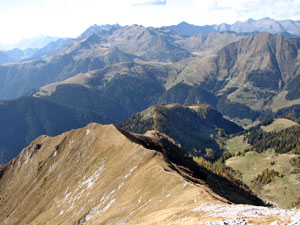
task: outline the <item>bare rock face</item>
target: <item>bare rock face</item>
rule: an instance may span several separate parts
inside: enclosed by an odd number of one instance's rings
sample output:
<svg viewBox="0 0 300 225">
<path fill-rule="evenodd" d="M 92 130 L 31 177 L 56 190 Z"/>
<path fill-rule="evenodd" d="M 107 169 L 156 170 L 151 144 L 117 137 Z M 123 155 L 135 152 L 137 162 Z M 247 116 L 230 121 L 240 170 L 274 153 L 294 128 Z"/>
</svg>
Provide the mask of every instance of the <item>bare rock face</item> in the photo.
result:
<svg viewBox="0 0 300 225">
<path fill-rule="evenodd" d="M 90 124 L 84 128 L 67 132 L 55 137 L 41 136 L 24 149 L 17 158 L 13 159 L 10 163 L 0 167 L 0 218 L 1 224 L 193 224 L 207 221 L 234 220 L 234 217 L 240 217 L 247 221 L 249 217 L 241 215 L 217 216 L 208 213 L 206 204 L 228 207 L 231 202 L 212 191 L 204 180 L 192 176 L 193 172 L 180 161 L 179 155 L 168 138 L 160 134 L 153 134 L 148 137 L 126 132 L 112 125 Z M 263 215 L 263 221 L 280 221 L 285 215 L 278 214 L 276 215 Z M 296 215 L 296 210 L 284 219 L 291 221 L 289 218 Z M 260 219 L 250 215 L 254 224 Z M 237 192 L 236 197 L 241 198 Z"/>
</svg>

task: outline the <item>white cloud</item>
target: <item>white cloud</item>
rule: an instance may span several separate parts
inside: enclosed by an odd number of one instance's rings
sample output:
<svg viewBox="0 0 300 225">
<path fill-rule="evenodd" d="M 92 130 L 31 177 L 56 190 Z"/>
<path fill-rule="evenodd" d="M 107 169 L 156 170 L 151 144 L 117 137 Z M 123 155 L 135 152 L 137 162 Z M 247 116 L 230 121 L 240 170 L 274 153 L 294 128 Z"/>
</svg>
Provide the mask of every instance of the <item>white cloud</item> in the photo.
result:
<svg viewBox="0 0 300 225">
<path fill-rule="evenodd" d="M 133 5 L 131 6 L 139 6 L 154 5 L 166 5 L 166 0 L 133 0 L 131 4 Z"/>
</svg>

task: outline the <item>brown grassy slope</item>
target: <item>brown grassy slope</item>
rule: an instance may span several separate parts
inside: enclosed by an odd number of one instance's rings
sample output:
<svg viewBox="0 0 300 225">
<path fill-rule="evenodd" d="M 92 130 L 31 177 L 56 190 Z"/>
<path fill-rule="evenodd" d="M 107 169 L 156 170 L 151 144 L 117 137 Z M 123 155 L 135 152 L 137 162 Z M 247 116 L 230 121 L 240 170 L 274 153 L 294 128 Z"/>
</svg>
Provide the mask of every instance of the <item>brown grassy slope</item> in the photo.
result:
<svg viewBox="0 0 300 225">
<path fill-rule="evenodd" d="M 290 127 L 294 126 L 298 126 L 299 124 L 291 120 L 284 118 L 276 118 L 274 122 L 266 126 L 261 126 L 262 129 L 266 132 L 279 132 Z"/>
<path fill-rule="evenodd" d="M 120 224 L 124 223 L 141 224 L 169 224 L 181 222 L 189 224 L 210 219 L 205 217 L 206 213 L 200 213 L 192 210 L 200 205 L 207 204 L 214 204 L 228 205 L 229 201 L 213 192 L 203 180 L 197 178 L 197 176 L 207 176 L 206 172 L 194 170 L 193 165 L 185 166 L 188 160 L 182 160 L 176 152 L 172 152 L 175 148 L 164 135 L 157 133 L 151 134 L 151 137 L 131 134 L 119 129 L 112 125 L 104 125 L 91 124 L 84 128 L 71 131 L 55 137 L 41 136 L 21 152 L 21 154 L 2 169 L 2 176 L 0 180 L 0 224 L 47 224 L 102 224 Z M 236 202 L 255 202 L 250 198 L 244 197 L 237 191 L 227 190 L 225 181 L 211 175 L 209 177 L 215 188 L 236 198 Z M 222 184 L 224 189 L 220 189 Z"/>
</svg>

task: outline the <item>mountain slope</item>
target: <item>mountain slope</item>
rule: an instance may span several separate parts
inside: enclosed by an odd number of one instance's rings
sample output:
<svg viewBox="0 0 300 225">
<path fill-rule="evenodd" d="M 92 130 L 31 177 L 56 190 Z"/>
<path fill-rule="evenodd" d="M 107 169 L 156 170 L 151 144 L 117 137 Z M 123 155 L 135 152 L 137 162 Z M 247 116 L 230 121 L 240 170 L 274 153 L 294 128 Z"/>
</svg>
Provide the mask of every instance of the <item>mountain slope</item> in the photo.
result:
<svg viewBox="0 0 300 225">
<path fill-rule="evenodd" d="M 178 155 L 178 149 L 166 139 L 157 137 L 149 137 L 130 134 L 111 125 L 107 126 L 92 124 L 84 128 L 68 132 L 53 138 L 43 135 L 22 151 L 20 155 L 8 164 L 1 168 L 0 189 L 1 202 L 0 206 L 1 210 L 0 219 L 3 224 L 42 224 L 46 222 L 50 224 L 119 224 L 123 223 L 134 224 L 153 224 L 153 222 L 163 224 L 194 224 L 198 222 L 221 220 L 201 211 L 200 207 L 210 204 L 229 208 L 229 201 L 213 192 L 209 187 L 210 186 L 237 203 L 263 204 L 260 200 L 232 186 L 225 180 L 208 172 L 204 169 L 191 164 L 189 160 Z M 252 218 L 256 225 L 263 220 L 269 222 L 283 218 L 287 219 L 298 212 L 291 212 L 288 218 L 287 213 L 279 214 L 274 213 L 262 218 L 258 217 Z M 225 216 L 224 220 L 233 218 Z M 267 208 L 263 209 L 269 212 Z"/>
<path fill-rule="evenodd" d="M 176 70 L 168 65 L 141 63 L 122 63 L 99 70 L 92 71 L 85 74 L 80 74 L 64 81 L 45 86 L 29 94 L 34 96 L 47 99 L 70 107 L 82 109 L 87 109 L 104 114 L 114 119 L 119 122 L 127 118 L 131 115 L 148 107 L 156 102 L 162 92 L 164 92 L 164 87 L 172 77 L 176 75 Z"/>
<path fill-rule="evenodd" d="M 198 26 L 191 24 L 189 24 L 185 22 L 182 22 L 176 25 L 164 27 L 162 28 L 170 29 L 177 33 L 178 33 L 185 36 L 193 36 L 201 33 L 208 34 L 213 32 L 217 32 L 212 27 L 207 25 L 205 26 Z"/>
<path fill-rule="evenodd" d="M 14 60 L 14 58 L 10 56 L 10 55 L 3 51 L 0 51 L 0 65 L 7 63 L 13 62 Z"/>
<path fill-rule="evenodd" d="M 57 93 L 55 101 L 65 104 L 72 104 L 73 100 L 63 101 L 65 94 L 58 94 L 62 88 L 62 84 L 79 84 L 85 86 L 81 88 L 98 87 L 97 94 L 102 99 L 100 92 L 104 93 L 107 88 L 120 90 L 124 94 L 118 95 L 122 100 L 126 95 L 127 100 L 116 101 L 116 95 L 110 94 L 106 97 L 123 107 L 130 104 L 130 99 L 138 100 L 139 109 L 132 107 L 124 111 L 123 119 L 132 114 L 159 103 L 173 103 L 190 104 L 205 103 L 213 105 L 224 115 L 238 122 L 242 125 L 248 125 L 281 109 L 295 105 L 300 104 L 298 86 L 300 67 L 298 54 L 300 47 L 300 38 L 291 38 L 265 33 L 261 33 L 256 35 L 243 37 L 229 44 L 211 55 L 200 58 L 192 58 L 170 65 L 159 63 L 151 63 L 147 62 L 115 64 L 97 72 L 91 72 L 91 74 L 100 74 L 95 76 L 81 74 L 65 81 L 49 85 L 38 90 L 36 96 L 49 95 L 53 100 Z M 121 50 L 116 47 L 112 55 L 117 52 L 121 60 L 129 55 L 119 54 Z M 143 104 L 138 98 L 144 96 L 153 96 Z M 213 43 L 217 44 L 220 39 L 211 37 L 214 40 L 206 42 L 209 46 Z M 144 93 L 137 85 L 147 86 Z M 143 78 L 147 80 L 146 84 L 142 83 Z M 59 85 L 58 91 L 52 91 Z M 94 35 L 94 42 L 99 39 Z M 78 108 L 75 103 L 72 107 Z M 115 82 L 117 78 L 121 82 Z M 98 110 L 92 107 L 88 109 Z"/>
<path fill-rule="evenodd" d="M 207 56 L 213 54 L 217 52 L 226 46 L 233 42 L 235 42 L 245 37 L 251 35 L 243 35 L 232 32 L 225 32 L 217 33 L 219 32 L 214 32 L 212 33 L 207 34 L 205 33 L 201 33 L 197 35 L 190 37 L 179 39 L 179 40 L 175 42 L 177 43 L 183 48 L 198 56 Z"/>
<path fill-rule="evenodd" d="M 132 26 L 126 26 L 121 29 L 116 30 L 112 35 L 108 37 L 108 42 L 125 52 L 133 54 L 143 58 L 144 60 L 164 62 L 177 62 L 192 56 L 189 51 L 186 50 L 174 42 L 182 37 L 175 33 L 170 30 L 161 29 L 157 28 L 147 28 L 142 26 L 134 25 Z"/>
<path fill-rule="evenodd" d="M 232 157 L 226 160 L 226 165 L 240 172 L 242 181 L 252 188 L 258 195 L 275 203 L 280 207 L 285 208 L 299 207 L 300 203 L 298 198 L 300 191 L 299 187 L 300 183 L 299 179 L 300 175 L 300 161 L 299 154 L 300 150 L 299 143 L 299 135 L 300 131 L 299 124 L 293 121 L 283 118 L 278 118 L 274 119 L 270 119 L 259 125 L 247 130 L 241 135 L 228 140 L 226 143 L 226 149 L 230 152 Z"/>
<path fill-rule="evenodd" d="M 216 106 L 218 101 L 215 95 L 212 93 L 197 85 L 193 86 L 188 85 L 182 82 L 180 82 L 174 86 L 169 89 L 166 90 L 159 98 L 157 103 L 159 104 L 176 103 L 188 105 L 195 104 L 207 104 L 211 105 L 215 107 Z"/>
<path fill-rule="evenodd" d="M 22 148 L 23 148 L 40 135 L 45 134 L 52 136 L 71 129 L 82 127 L 91 122 L 111 123 L 115 121 L 107 117 L 92 111 L 74 109 L 41 99 L 29 97 L 23 97 L 18 99 L 9 101 L 0 101 L 0 128 L 1 126 L 0 135 L 0 164 L 7 162 L 18 155 Z"/>
<path fill-rule="evenodd" d="M 0 49 L 3 50 L 19 49 L 23 50 L 31 48 L 32 49 L 38 48 L 42 48 L 43 47 L 51 42 L 55 41 L 59 39 L 58 37 L 54 37 L 39 35 L 36 36 L 31 38 L 20 40 L 19 42 L 11 44 L 4 44 L 0 43 Z"/>
<path fill-rule="evenodd" d="M 38 49 L 31 49 L 32 48 L 23 50 L 18 49 L 14 49 L 6 51 L 0 51 L 0 65 L 6 64 L 9 63 L 14 63 L 19 62 L 27 58 L 29 58 L 35 54 L 37 51 L 38 53 Z"/>
<path fill-rule="evenodd" d="M 300 21 L 287 20 L 277 21 L 273 19 L 269 18 L 264 18 L 256 20 L 251 18 L 245 21 L 238 21 L 233 24 L 228 24 L 224 23 L 216 25 L 209 25 L 199 26 L 182 22 L 176 25 L 171 26 L 163 27 L 164 28 L 170 29 L 182 35 L 193 36 L 199 34 L 207 34 L 215 32 L 220 32 L 229 31 L 239 33 L 250 33 L 259 32 L 280 33 L 288 36 L 295 35 L 300 35 L 299 29 L 300 27 Z"/>
<path fill-rule="evenodd" d="M 40 60 L 4 66 L 0 66 L 0 98 L 7 98 L 16 97 L 36 88 L 50 83 L 59 82 L 40 89 L 47 94 L 38 92 L 38 96 L 48 95 L 56 102 L 77 108 L 86 108 L 99 112 L 112 113 L 116 120 L 120 121 L 132 114 L 158 103 L 186 103 L 190 104 L 205 103 L 213 105 L 224 115 L 246 126 L 281 109 L 295 105 L 300 104 L 299 80 L 299 57 L 300 39 L 262 33 L 248 36 L 240 36 L 233 34 L 214 34 L 202 35 L 185 38 L 169 30 L 150 28 L 134 25 L 110 31 L 101 31 L 86 38 L 70 42 L 50 57 Z M 87 100 L 81 96 L 78 103 L 65 91 L 66 83 L 69 89 L 76 90 L 68 84 L 83 85 L 79 87 L 90 96 L 93 101 Z M 211 48 L 211 55 L 201 57 L 184 58 L 192 56 L 193 48 L 196 54 L 205 54 Z M 89 71 L 104 68 L 98 75 L 91 79 Z M 171 64 L 167 63 L 149 62 L 154 61 L 173 62 L 182 59 L 186 60 Z M 47 91 L 50 86 L 54 90 L 57 85 L 59 91 Z M 119 115 L 118 107 L 124 114 Z M 141 99 L 146 96 L 145 102 Z M 223 48 L 222 43 L 227 45 Z M 116 94 L 112 93 L 115 88 Z M 106 110 L 106 106 L 111 108 Z M 143 79 L 147 80 L 144 84 Z"/>
<path fill-rule="evenodd" d="M 162 29 L 148 28 L 140 26 L 127 26 L 122 28 L 108 31 L 102 30 L 89 36 L 80 39 L 64 41 L 60 40 L 48 46 L 36 53 L 30 61 L 0 66 L 0 99 L 7 99 L 15 98 L 23 95 L 27 92 L 51 83 L 64 80 L 79 73 L 84 73 L 93 70 L 103 68 L 110 65 L 122 62 L 131 62 L 136 59 L 145 61 L 176 62 L 192 56 L 190 52 L 174 42 L 182 37 L 177 34 Z"/>
<path fill-rule="evenodd" d="M 93 57 L 92 55 L 88 54 L 84 57 L 79 57 L 77 58 L 72 55 L 68 54 L 59 55 L 44 59 L 25 62 L 17 64 L 12 64 L 4 66 L 0 66 L 0 85 L 1 89 L 0 94 L 0 98 L 5 99 L 18 97 L 33 89 L 43 86 L 47 84 L 66 79 L 77 74 L 91 70 L 102 68 L 108 65 L 124 61 L 130 61 L 134 58 L 116 49 L 110 49 L 101 53 L 104 55 L 97 55 Z"/>
<path fill-rule="evenodd" d="M 60 38 L 59 40 L 53 41 L 49 43 L 43 47 L 39 49 L 35 49 L 35 51 L 31 56 L 24 59 L 23 61 L 26 61 L 35 60 L 47 57 L 54 53 L 61 48 L 74 40 L 70 39 L 72 38 Z"/>
<path fill-rule="evenodd" d="M 213 93 L 219 97 L 217 108 L 220 112 L 232 118 L 237 117 L 244 118 L 244 115 L 238 115 L 240 111 L 259 111 L 268 109 L 274 111 L 295 104 L 299 104 L 299 94 L 296 88 L 299 74 L 300 74 L 298 53 L 300 48 L 300 38 L 286 38 L 282 36 L 273 35 L 266 33 L 261 33 L 254 36 L 246 37 L 236 42 L 231 43 L 213 55 L 197 59 L 192 59 L 182 63 L 183 67 L 174 83 L 183 82 L 190 85 L 198 85 L 202 88 Z M 252 113 L 254 120 L 256 119 L 255 112 Z M 233 110 L 231 114 L 230 108 Z"/>
<path fill-rule="evenodd" d="M 102 31 L 109 31 L 117 29 L 119 29 L 122 27 L 118 24 L 110 25 L 109 24 L 103 25 L 99 25 L 93 24 L 95 25 L 91 26 L 82 33 L 78 38 L 79 39 L 85 38 L 91 36 L 93 34 L 98 33 Z"/>
<path fill-rule="evenodd" d="M 236 133 L 242 130 L 239 126 L 223 118 L 221 114 L 208 105 L 195 105 L 187 106 L 176 104 L 169 104 L 171 105 L 154 106 L 132 116 L 119 125 L 126 130 L 142 134 L 149 130 L 157 130 L 168 135 L 181 145 L 183 150 L 188 154 L 207 157 L 206 158 L 213 161 L 220 157 L 222 153 L 217 139 L 226 134 Z M 212 153 L 207 149 L 213 149 Z"/>
</svg>

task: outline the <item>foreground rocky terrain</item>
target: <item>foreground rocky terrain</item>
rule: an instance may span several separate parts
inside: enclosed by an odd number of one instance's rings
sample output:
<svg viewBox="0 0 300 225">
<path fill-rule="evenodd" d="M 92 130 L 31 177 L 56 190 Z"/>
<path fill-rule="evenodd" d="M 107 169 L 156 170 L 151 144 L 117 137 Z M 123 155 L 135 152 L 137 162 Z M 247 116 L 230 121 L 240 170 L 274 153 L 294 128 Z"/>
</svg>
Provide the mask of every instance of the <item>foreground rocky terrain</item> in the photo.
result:
<svg viewBox="0 0 300 225">
<path fill-rule="evenodd" d="M 180 150 L 168 136 L 158 132 L 148 132 L 146 136 L 129 133 L 113 125 L 89 124 L 87 127 L 67 132 L 55 137 L 41 136 L 24 149 L 17 158 L 13 159 L 10 163 L 0 167 L 0 218 L 1 224 L 227 224 L 245 224 L 278 223 L 295 224 L 299 217 L 299 213 L 296 209 L 291 211 L 263 207 L 243 205 L 236 205 L 233 203 L 264 205 L 266 204 L 249 192 L 232 185 L 227 181 L 192 163 L 188 158 L 182 157 Z"/>
</svg>

